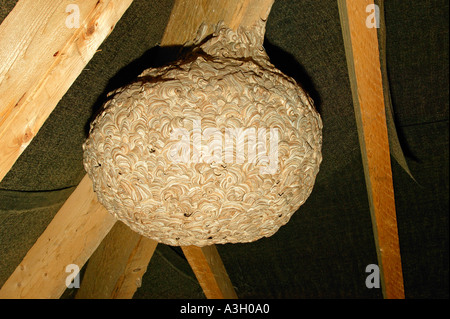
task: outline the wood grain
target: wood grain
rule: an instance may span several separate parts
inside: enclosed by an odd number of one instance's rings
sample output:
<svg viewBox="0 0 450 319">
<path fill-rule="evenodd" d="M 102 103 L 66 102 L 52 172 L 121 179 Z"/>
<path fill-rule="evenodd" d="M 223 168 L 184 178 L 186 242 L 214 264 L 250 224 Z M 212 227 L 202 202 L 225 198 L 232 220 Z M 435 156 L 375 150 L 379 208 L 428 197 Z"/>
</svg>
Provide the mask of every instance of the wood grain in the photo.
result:
<svg viewBox="0 0 450 319">
<path fill-rule="evenodd" d="M 366 27 L 366 20 L 370 13 L 365 10 L 374 1 L 366 0 L 352 1 L 338 0 L 339 9 L 352 91 L 357 125 L 361 149 L 370 208 L 380 271 L 383 294 L 385 298 L 404 298 L 404 288 L 397 225 L 391 165 L 381 69 L 377 35 L 377 29 Z"/>
<path fill-rule="evenodd" d="M 146 270 L 149 262 L 158 243 L 132 231 L 122 222 L 118 221 L 103 241 L 89 260 L 80 289 L 75 297 L 78 299 L 131 299 L 136 291 L 141 285 L 142 277 Z"/>
<path fill-rule="evenodd" d="M 88 177 L 86 176 L 61 208 L 47 228 L 28 252 L 22 261 L 0 290 L 0 298 L 24 299 L 45 298 L 43 299 L 59 298 L 66 289 L 66 278 L 69 274 L 65 272 L 68 264 L 76 264 L 80 270 L 112 227 L 116 221 L 97 200 L 92 188 L 92 184 Z"/>
<path fill-rule="evenodd" d="M 231 282 L 215 245 L 201 247 L 193 246 L 184 246 L 182 249 L 202 288 L 205 295 L 208 299 L 237 299 L 237 295 Z"/>
<path fill-rule="evenodd" d="M 261 19 L 265 21 L 268 17 L 272 5 L 275 0 L 231 0 L 227 1 L 217 0 L 176 0 L 167 26 L 161 44 L 165 46 L 176 45 L 182 45 L 194 39 L 198 29 L 202 23 L 209 25 L 213 25 L 221 21 L 231 28 L 236 30 L 240 26 L 251 26 Z"/>
<path fill-rule="evenodd" d="M 70 0 L 20 0 L 0 26 L 0 182 L 7 173 L 20 155 L 29 144 L 60 100 L 93 56 L 102 42 L 110 33 L 133 0 L 88 0 L 75 2 L 79 8 L 80 28 L 67 28 L 66 20 L 72 11 L 66 12 L 67 5 L 75 3 Z"/>
</svg>

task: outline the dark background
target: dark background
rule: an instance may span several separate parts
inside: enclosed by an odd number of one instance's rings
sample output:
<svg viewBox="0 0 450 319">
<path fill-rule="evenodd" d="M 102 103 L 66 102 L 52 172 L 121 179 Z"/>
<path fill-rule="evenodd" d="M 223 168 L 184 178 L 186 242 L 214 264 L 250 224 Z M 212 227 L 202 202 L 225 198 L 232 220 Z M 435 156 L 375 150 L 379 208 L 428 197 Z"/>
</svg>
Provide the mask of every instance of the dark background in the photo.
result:
<svg viewBox="0 0 450 319">
<path fill-rule="evenodd" d="M 382 298 L 380 289 L 367 289 L 365 285 L 365 266 L 377 263 L 371 222 L 338 11 L 336 0 L 276 0 L 267 23 L 265 47 L 274 64 L 298 81 L 312 96 L 323 119 L 323 162 L 310 198 L 274 236 L 253 243 L 218 245 L 219 251 L 239 298 Z M 448 1 L 442 0 L 412 1 L 390 0 L 385 3 L 387 39 L 387 64 L 396 123 L 400 140 L 415 181 L 392 159 L 392 167 L 406 298 L 449 298 L 449 251 L 448 247 L 449 181 L 448 140 L 449 136 Z M 0 184 L 0 286 L 5 282 L 85 174 L 82 164 L 82 146 L 90 120 L 103 102 L 107 92 L 130 81 L 145 68 L 167 58 L 166 52 L 158 47 L 172 8 L 172 1 L 161 0 L 153 1 L 135 0 L 106 41 L 58 105 L 32 142 Z M 135 298 L 204 298 L 203 292 L 179 248 L 159 244 Z M 0 0 L 0 21 L 4 19 L 17 2 Z M 70 299 L 75 291 L 69 289 L 63 296 Z"/>
</svg>

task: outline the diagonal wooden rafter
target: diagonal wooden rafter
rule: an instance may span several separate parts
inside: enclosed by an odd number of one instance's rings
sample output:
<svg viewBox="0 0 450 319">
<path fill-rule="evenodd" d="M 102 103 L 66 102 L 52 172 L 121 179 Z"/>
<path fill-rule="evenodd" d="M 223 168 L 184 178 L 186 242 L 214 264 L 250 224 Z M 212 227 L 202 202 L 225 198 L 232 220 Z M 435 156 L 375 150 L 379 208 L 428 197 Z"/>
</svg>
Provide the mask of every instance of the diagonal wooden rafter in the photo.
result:
<svg viewBox="0 0 450 319">
<path fill-rule="evenodd" d="M 190 246 L 182 247 L 183 252 L 185 255 L 195 274 L 197 279 L 201 286 L 205 295 L 209 299 L 237 299 L 237 296 L 233 286 L 225 268 L 215 245 L 212 245 L 203 247 Z"/>
<path fill-rule="evenodd" d="M 130 299 L 141 284 L 142 277 L 146 270 L 149 262 L 157 246 L 157 242 L 140 235 L 132 231 L 122 222 L 118 221 L 113 227 L 89 260 L 80 288 L 76 295 L 76 299 Z"/>
<path fill-rule="evenodd" d="M 77 3 L 78 28 L 69 28 L 66 24 L 66 20 L 72 11 L 65 9 L 74 1 L 62 0 L 41 0 L 31 1 L 20 0 L 0 26 L 0 179 L 1 181 L 23 151 L 31 141 L 59 101 L 95 53 L 100 45 L 113 29 L 115 25 L 130 5 L 133 0 L 88 0 Z M 65 271 L 66 266 L 73 263 L 81 267 L 111 228 L 115 221 L 98 202 L 88 179 L 84 178 L 77 188 L 62 207 L 56 216 L 0 290 L 0 298 L 58 298 L 66 288 L 65 279 L 68 275 Z"/>
<path fill-rule="evenodd" d="M 0 182 L 37 133 L 57 104 L 93 56 L 101 44 L 130 5 L 133 0 L 93 0 L 77 1 L 74 8 L 74 1 L 64 0 L 38 0 L 30 1 L 20 0 L 0 26 Z M 72 14 L 79 18 L 79 28 L 69 28 Z"/>
<path fill-rule="evenodd" d="M 240 26 L 252 26 L 257 21 L 261 20 L 266 21 L 270 12 L 274 0 L 227 0 L 225 4 L 223 0 L 176 0 L 167 26 L 161 44 L 165 46 L 178 45 L 182 45 L 194 39 L 198 29 L 202 23 L 209 25 L 214 25 L 221 21 L 232 29 L 236 29 Z M 214 31 L 210 28 L 210 32 Z"/>
<path fill-rule="evenodd" d="M 22 261 L 5 283 L 0 290 L 0 299 L 5 298 L 16 299 L 20 298 L 29 299 L 44 298 L 48 299 L 59 298 L 66 288 L 66 278 L 70 275 L 66 270 L 67 266 L 73 264 L 81 268 L 99 245 L 101 241 L 108 233 L 116 221 L 97 200 L 90 179 L 86 176 L 64 204 L 46 229 L 26 255 Z"/>
<path fill-rule="evenodd" d="M 368 27 L 366 22 L 371 11 L 369 5 L 374 6 L 373 0 L 338 0 L 343 35 L 358 131 L 370 208 L 380 271 L 383 294 L 385 298 L 404 298 L 404 291 L 394 195 L 388 136 L 380 59 L 377 34 L 377 29 Z M 369 7 L 369 12 L 365 11 Z"/>
</svg>

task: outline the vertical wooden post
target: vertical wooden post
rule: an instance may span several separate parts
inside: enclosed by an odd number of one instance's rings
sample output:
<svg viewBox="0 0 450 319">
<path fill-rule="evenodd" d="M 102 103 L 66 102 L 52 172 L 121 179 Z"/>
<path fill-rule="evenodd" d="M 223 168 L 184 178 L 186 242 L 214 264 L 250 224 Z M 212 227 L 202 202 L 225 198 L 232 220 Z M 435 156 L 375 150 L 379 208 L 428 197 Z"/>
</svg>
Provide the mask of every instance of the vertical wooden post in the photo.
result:
<svg viewBox="0 0 450 319">
<path fill-rule="evenodd" d="M 381 277 L 382 290 L 385 298 L 404 298 L 404 288 L 397 225 L 391 165 L 382 80 L 377 34 L 377 29 L 370 26 L 370 14 L 374 19 L 376 13 L 372 10 L 374 3 L 369 0 L 338 0 L 339 9 L 353 99 L 356 119 L 364 169 L 370 209 Z"/>
</svg>

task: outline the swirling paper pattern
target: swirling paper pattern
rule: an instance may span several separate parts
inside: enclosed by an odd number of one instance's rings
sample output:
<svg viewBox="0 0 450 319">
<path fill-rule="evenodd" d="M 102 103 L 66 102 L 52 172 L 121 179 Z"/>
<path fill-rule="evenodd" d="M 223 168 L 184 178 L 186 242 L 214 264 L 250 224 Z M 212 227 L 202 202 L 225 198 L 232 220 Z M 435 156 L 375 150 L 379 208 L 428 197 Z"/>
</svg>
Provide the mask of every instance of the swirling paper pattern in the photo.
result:
<svg viewBox="0 0 450 319">
<path fill-rule="evenodd" d="M 102 112 L 92 123 L 89 137 L 84 144 L 84 166 L 92 181 L 99 200 L 108 211 L 135 231 L 156 241 L 170 245 L 194 245 L 201 246 L 220 243 L 250 242 L 273 235 L 307 199 L 311 192 L 321 162 L 322 122 L 309 97 L 293 79 L 283 74 L 270 63 L 262 45 L 264 31 L 262 27 L 233 31 L 219 24 L 214 33 L 207 41 L 197 41 L 198 45 L 188 56 L 171 65 L 144 71 L 136 81 L 112 93 Z M 243 153 L 234 145 L 232 137 L 243 131 L 247 133 Z M 180 157 L 180 152 L 185 154 L 182 161 L 173 160 Z"/>
</svg>

